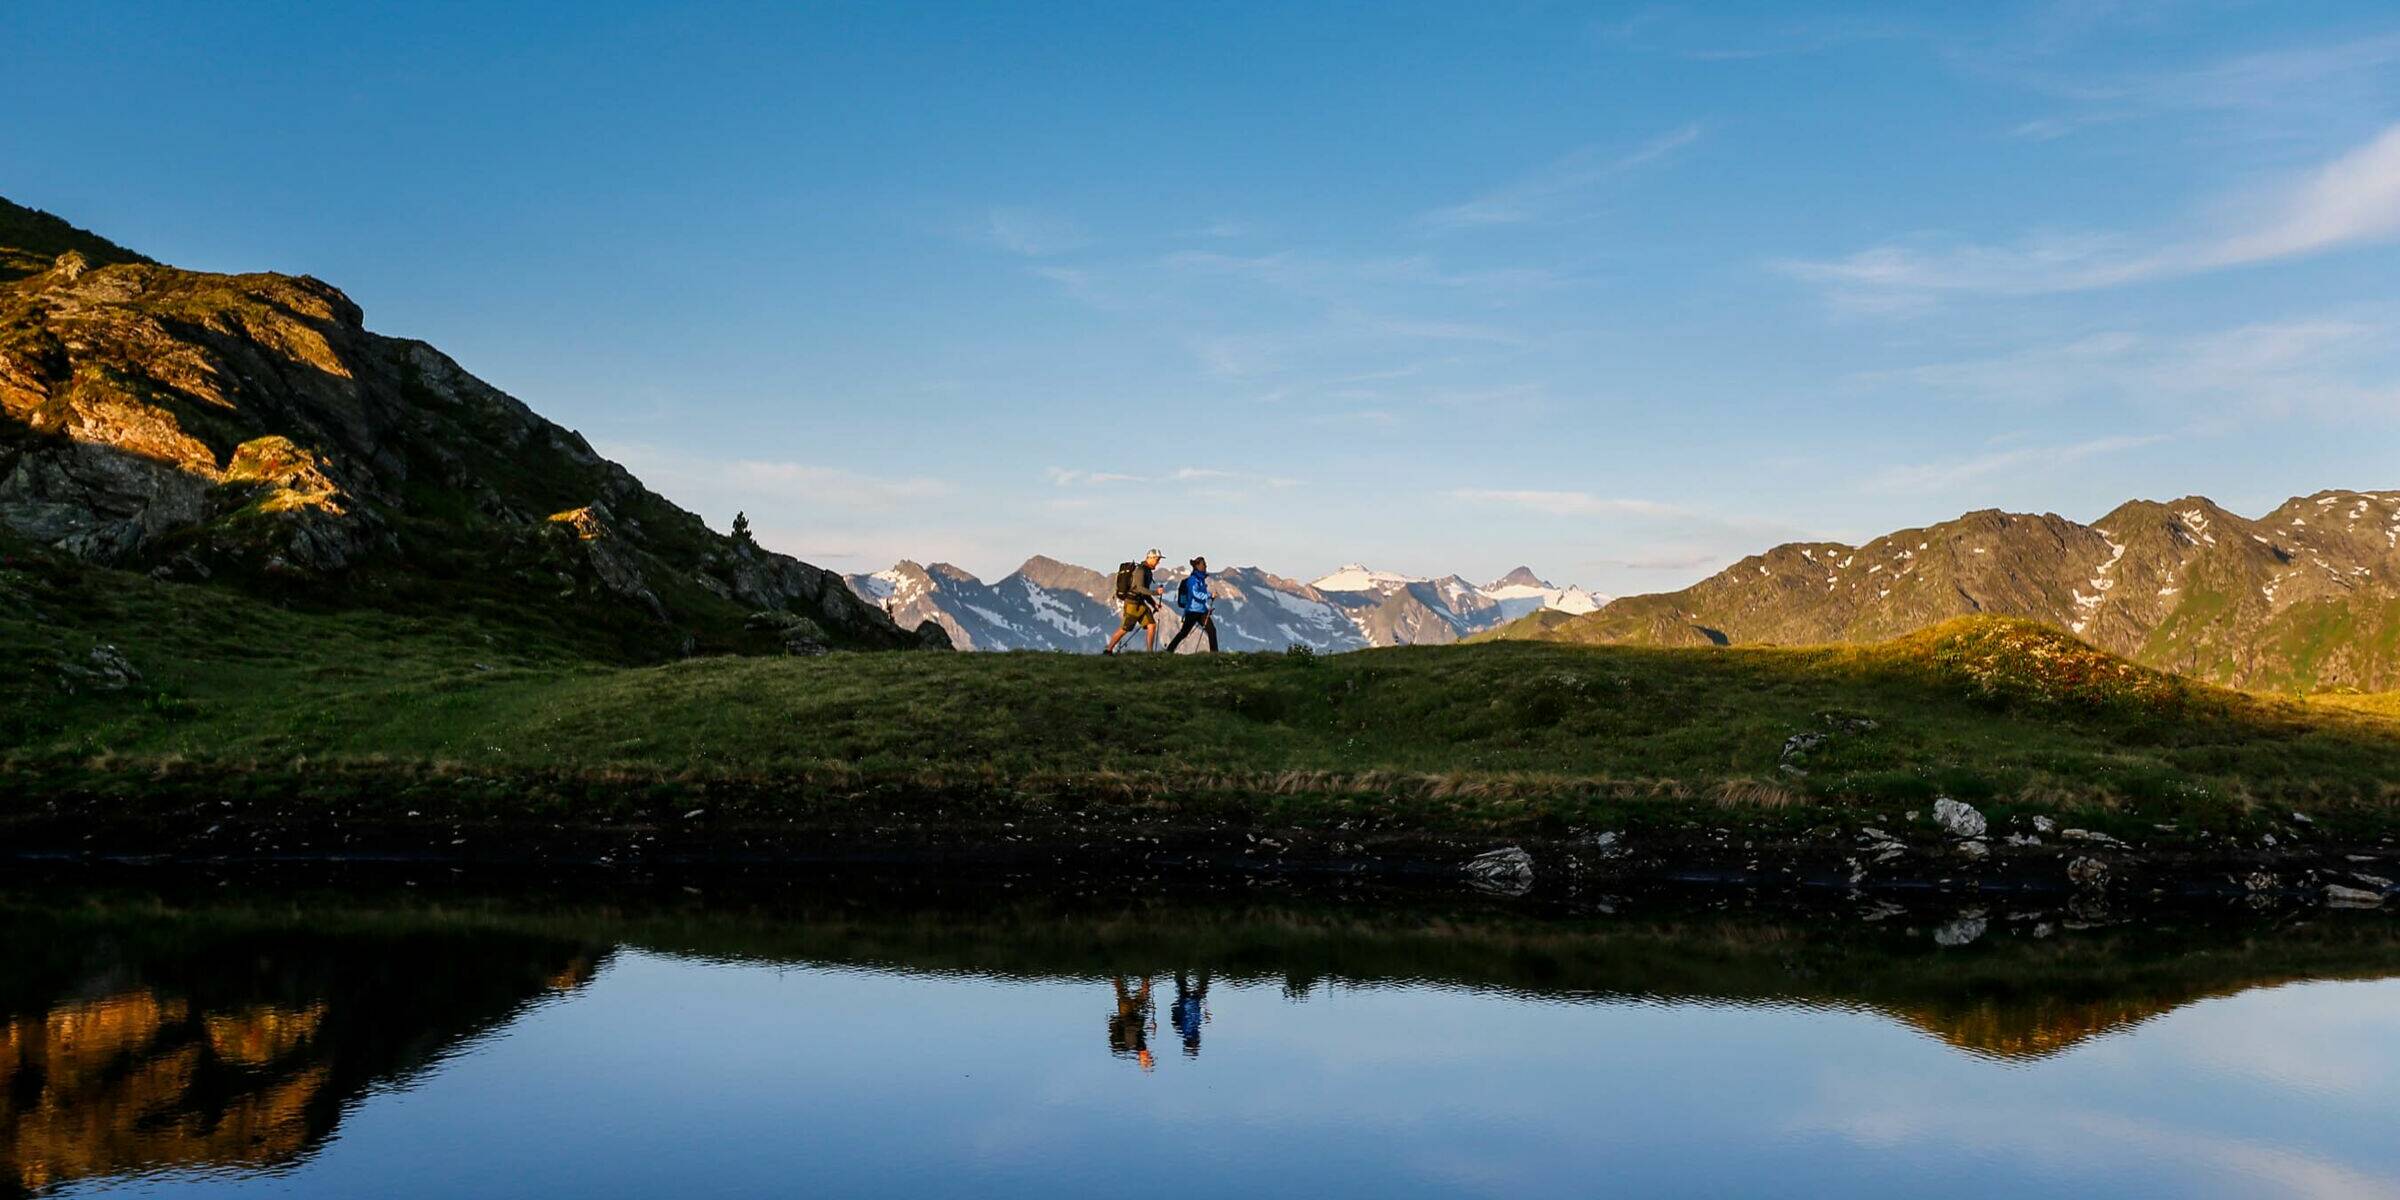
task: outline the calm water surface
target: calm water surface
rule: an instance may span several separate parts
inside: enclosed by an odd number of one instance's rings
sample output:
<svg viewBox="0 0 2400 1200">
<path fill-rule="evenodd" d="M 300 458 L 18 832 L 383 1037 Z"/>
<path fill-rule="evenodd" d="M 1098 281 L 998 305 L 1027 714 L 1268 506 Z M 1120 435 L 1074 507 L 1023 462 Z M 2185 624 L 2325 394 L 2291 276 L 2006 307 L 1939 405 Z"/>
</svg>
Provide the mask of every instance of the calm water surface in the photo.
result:
<svg viewBox="0 0 2400 1200">
<path fill-rule="evenodd" d="M 514 1197 L 1528 1195 L 2400 1196 L 2400 978 L 2400 925 L 2383 916 L 2073 927 L 2053 914 L 1987 912 L 1956 918 L 1696 914 L 1540 919 L 1487 908 L 962 898 L 930 905 L 850 898 L 737 905 L 207 894 L 203 899 L 123 892 L 15 897 L 1 909 L 0 1192 L 71 1196 Z"/>
</svg>

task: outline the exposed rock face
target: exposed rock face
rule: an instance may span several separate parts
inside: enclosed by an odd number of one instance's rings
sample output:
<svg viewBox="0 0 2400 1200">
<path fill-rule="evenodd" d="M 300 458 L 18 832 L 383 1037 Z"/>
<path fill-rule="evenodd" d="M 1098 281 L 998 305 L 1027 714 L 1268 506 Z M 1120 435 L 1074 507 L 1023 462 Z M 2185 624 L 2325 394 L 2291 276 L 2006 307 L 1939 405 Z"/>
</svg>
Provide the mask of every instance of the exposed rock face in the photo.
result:
<svg viewBox="0 0 2400 1200">
<path fill-rule="evenodd" d="M 1947 797 L 1940 797 L 1933 804 L 1933 819 L 1947 834 L 1962 838 L 1981 838 L 1987 831 L 1987 819 L 1972 806 Z"/>
<path fill-rule="evenodd" d="M 1532 855 L 1521 847 L 1511 846 L 1480 854 L 1466 862 L 1461 869 L 1471 884 L 1482 889 L 1513 896 L 1525 894 L 1531 890 L 1535 879 L 1535 864 Z"/>
<path fill-rule="evenodd" d="M 104 643 L 93 647 L 83 663 L 63 662 L 58 665 L 58 680 L 62 689 L 71 692 L 84 688 L 101 691 L 120 691 L 142 681 L 143 676 L 116 646 Z"/>
<path fill-rule="evenodd" d="M 39 214 L 0 201 L 0 238 L 67 247 L 42 271 L 22 271 L 29 250 L 0 254 L 0 309 L 0 525 L 16 535 L 85 560 L 189 579 L 262 582 L 381 604 L 452 604 L 535 620 L 647 657 L 687 644 L 742 650 L 745 612 L 778 608 L 817 620 L 835 645 L 895 649 L 926 644 L 853 595 L 836 575 L 716 533 L 593 451 L 586 441 L 476 378 L 427 344 L 368 333 L 358 308 L 332 286 L 303 276 L 206 274 L 163 267 Z"/>
<path fill-rule="evenodd" d="M 1989 613 L 2027 618 L 2070 631 L 2096 646 L 2154 667 L 2231 685 L 2271 689 L 2400 688 L 2400 491 L 2328 491 L 2290 500 L 2259 520 L 2243 518 L 2197 496 L 2167 503 L 2131 501 L 2088 526 L 2057 516 L 1981 511 L 1931 527 L 1900 531 L 1860 546 L 1796 542 L 1751 557 L 1683 591 L 1621 598 L 1582 618 L 1537 614 L 1500 634 L 1572 641 L 1674 645 L 1793 644 L 1887 640 L 1956 616 Z"/>
</svg>

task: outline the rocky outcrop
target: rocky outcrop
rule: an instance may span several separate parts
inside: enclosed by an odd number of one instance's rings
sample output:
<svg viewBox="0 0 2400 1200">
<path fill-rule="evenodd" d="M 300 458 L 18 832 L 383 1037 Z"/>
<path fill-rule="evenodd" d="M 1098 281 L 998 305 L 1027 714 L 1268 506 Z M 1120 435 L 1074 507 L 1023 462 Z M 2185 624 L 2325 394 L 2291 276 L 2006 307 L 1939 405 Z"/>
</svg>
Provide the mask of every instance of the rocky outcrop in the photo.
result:
<svg viewBox="0 0 2400 1200">
<path fill-rule="evenodd" d="M 335 287 L 305 276 L 204 274 L 160 266 L 48 217 L 0 201 L 0 237 L 62 248 L 45 268 L 0 282 L 0 529 L 78 559 L 189 580 L 306 589 L 334 602 L 471 607 L 534 621 L 644 657 L 697 648 L 769 650 L 743 626 L 746 613 L 780 609 L 819 623 L 830 646 L 904 649 L 928 644 L 849 592 L 837 575 L 715 532 L 594 452 L 586 441 L 472 375 L 430 345 L 368 332 L 359 309 Z M 20 246 L 0 266 L 33 253 Z"/>
</svg>

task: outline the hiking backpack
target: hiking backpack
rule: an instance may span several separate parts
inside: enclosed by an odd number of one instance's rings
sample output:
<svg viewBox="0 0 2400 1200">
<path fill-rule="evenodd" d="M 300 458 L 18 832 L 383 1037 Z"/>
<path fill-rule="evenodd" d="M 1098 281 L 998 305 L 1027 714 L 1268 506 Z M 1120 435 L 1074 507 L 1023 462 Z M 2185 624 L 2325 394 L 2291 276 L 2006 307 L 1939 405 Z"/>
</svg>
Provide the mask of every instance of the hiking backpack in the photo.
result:
<svg viewBox="0 0 2400 1200">
<path fill-rule="evenodd" d="M 1120 600 L 1129 600 L 1135 598 L 1138 594 L 1135 583 L 1136 563 L 1128 561 L 1120 564 L 1116 571 L 1114 587 L 1115 597 Z"/>
</svg>

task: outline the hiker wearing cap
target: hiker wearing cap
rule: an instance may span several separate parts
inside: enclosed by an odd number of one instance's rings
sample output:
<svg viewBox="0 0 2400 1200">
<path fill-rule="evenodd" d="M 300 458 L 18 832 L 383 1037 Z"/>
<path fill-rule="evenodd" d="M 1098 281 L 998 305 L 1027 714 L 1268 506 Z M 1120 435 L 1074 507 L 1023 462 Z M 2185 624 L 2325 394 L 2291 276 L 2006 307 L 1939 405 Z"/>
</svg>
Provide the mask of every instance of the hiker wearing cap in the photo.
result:
<svg viewBox="0 0 2400 1200">
<path fill-rule="evenodd" d="M 1147 630 L 1147 650 L 1156 651 L 1158 633 L 1156 621 L 1162 590 L 1154 581 L 1153 574 L 1164 555 L 1153 547 L 1141 561 L 1120 564 L 1115 577 L 1115 598 L 1124 607 L 1120 629 L 1110 637 L 1102 653 L 1114 654 L 1124 637 L 1138 627 Z"/>
<path fill-rule="evenodd" d="M 1181 582 L 1178 589 L 1177 607 L 1182 617 L 1182 625 L 1166 647 L 1170 655 L 1176 651 L 1186 636 L 1196 627 L 1202 629 L 1206 635 L 1209 652 L 1218 652 L 1218 641 L 1212 615 L 1213 599 L 1210 592 L 1207 565 L 1205 557 L 1195 557 L 1190 562 L 1190 572 Z"/>
<path fill-rule="evenodd" d="M 1108 1040 L 1112 1055 L 1133 1058 L 1144 1072 L 1154 1070 L 1156 1060 L 1148 1045 L 1148 1035 L 1156 1030 L 1152 976 L 1142 975 L 1138 991 L 1130 990 L 1125 976 L 1115 974 L 1112 978 L 1115 994 L 1115 1010 L 1108 1021 Z"/>
</svg>

